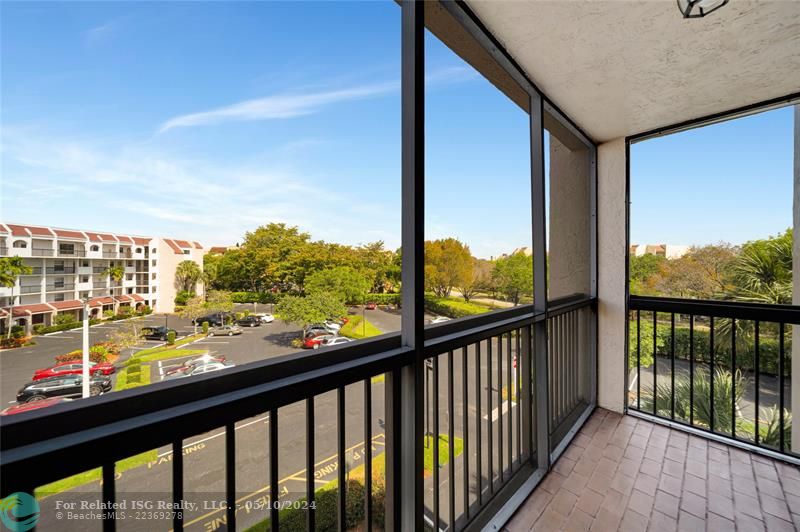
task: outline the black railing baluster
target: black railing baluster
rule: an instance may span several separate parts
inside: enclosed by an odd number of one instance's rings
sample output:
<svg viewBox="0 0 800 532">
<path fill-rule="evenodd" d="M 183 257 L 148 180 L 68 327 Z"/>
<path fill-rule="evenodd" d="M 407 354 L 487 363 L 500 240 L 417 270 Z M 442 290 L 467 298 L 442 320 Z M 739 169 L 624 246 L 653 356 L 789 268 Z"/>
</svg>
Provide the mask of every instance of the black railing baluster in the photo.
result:
<svg viewBox="0 0 800 532">
<path fill-rule="evenodd" d="M 306 529 L 311 531 L 315 530 L 315 463 L 315 413 L 314 398 L 313 396 L 306 399 L 306 501 Z"/>
<path fill-rule="evenodd" d="M 785 326 L 782 321 L 779 325 L 779 384 L 780 388 L 779 393 L 779 425 L 780 433 L 779 438 L 780 450 L 783 454 L 785 450 L 785 423 L 784 416 L 785 396 L 784 375 L 785 373 L 784 362 L 784 346 Z"/>
<path fill-rule="evenodd" d="M 173 505 L 177 508 L 182 508 L 184 486 L 183 477 L 183 464 L 182 439 L 176 439 L 172 445 L 173 452 L 172 459 L 172 483 Z M 184 510 L 176 510 L 173 515 L 173 532 L 182 532 L 183 526 Z"/>
<path fill-rule="evenodd" d="M 462 362 L 461 366 L 462 380 L 462 430 L 464 443 L 463 466 L 463 493 L 464 515 L 469 519 L 469 467 L 470 463 L 469 430 L 469 423 L 468 378 L 468 364 L 467 347 L 462 347 Z"/>
<path fill-rule="evenodd" d="M 513 413 L 512 408 L 514 396 L 513 394 L 512 373 L 512 332 L 509 332 L 507 337 L 506 370 L 506 383 L 507 397 L 503 404 L 507 406 L 508 417 L 507 422 L 507 445 L 508 467 L 509 476 L 513 470 Z"/>
<path fill-rule="evenodd" d="M 670 346 L 671 362 L 671 419 L 675 420 L 675 314 L 671 312 L 671 342 Z"/>
<path fill-rule="evenodd" d="M 439 381 L 438 362 L 439 356 L 437 355 L 432 358 L 432 394 L 433 428 L 432 447 L 433 455 L 433 520 L 435 529 L 440 529 L 440 480 L 439 467 L 440 463 L 439 448 Z"/>
<path fill-rule="evenodd" d="M 451 349 L 448 353 L 447 367 L 448 383 L 447 387 L 448 399 L 448 451 L 449 457 L 448 466 L 448 483 L 449 493 L 448 500 L 449 506 L 448 510 L 449 518 L 449 525 L 448 530 L 451 532 L 455 529 L 455 471 L 454 466 L 455 460 L 454 437 L 454 419 L 455 415 L 454 406 L 454 377 L 453 373 L 454 369 L 453 353 Z"/>
<path fill-rule="evenodd" d="M 498 384 L 497 396 L 498 422 L 497 428 L 498 436 L 498 479 L 501 484 L 504 480 L 504 446 L 503 413 L 502 409 L 503 403 L 503 399 L 502 395 L 503 391 L 503 336 L 502 334 L 497 337 L 497 366 L 498 376 L 497 380 Z"/>
<path fill-rule="evenodd" d="M 373 512 L 372 507 L 372 403 L 371 378 L 364 379 L 364 440 L 365 444 L 364 449 L 365 483 L 365 530 L 368 532 L 372 531 Z"/>
<path fill-rule="evenodd" d="M 517 329 L 516 342 L 516 350 L 515 359 L 516 363 L 514 369 L 514 384 L 516 392 L 517 404 L 516 412 L 517 422 L 517 451 L 518 467 L 521 466 L 522 448 L 522 443 L 521 394 L 520 383 L 521 353 L 522 329 Z"/>
<path fill-rule="evenodd" d="M 487 338 L 487 389 L 486 393 L 487 403 L 486 407 L 487 417 L 487 464 L 488 468 L 487 477 L 489 494 L 494 495 L 494 434 L 492 390 L 493 356 L 492 337 Z"/>
<path fill-rule="evenodd" d="M 637 329 L 636 338 L 637 342 L 636 346 L 637 366 L 636 370 L 637 372 L 637 410 L 641 410 L 641 334 L 641 319 L 640 321 L 641 311 L 637 309 L 636 314 L 636 319 Z"/>
<path fill-rule="evenodd" d="M 236 530 L 236 477 L 235 437 L 235 423 L 232 422 L 225 425 L 225 467 L 226 477 L 225 481 L 226 495 L 226 524 L 228 529 L 232 530 Z"/>
<path fill-rule="evenodd" d="M 731 384 L 732 388 L 731 399 L 731 436 L 735 439 L 736 405 L 736 321 L 733 317 L 731 320 Z"/>
<path fill-rule="evenodd" d="M 337 458 L 338 462 L 337 471 L 338 478 L 337 503 L 338 508 L 337 515 L 337 525 L 339 532 L 343 532 L 347 529 L 346 524 L 346 491 L 347 493 L 346 478 L 345 443 L 345 388 L 341 385 L 337 390 Z"/>
<path fill-rule="evenodd" d="M 483 444 L 482 440 L 481 397 L 482 393 L 481 386 L 481 341 L 477 341 L 475 344 L 475 388 L 476 410 L 476 445 L 477 443 L 476 466 L 477 494 L 477 503 L 478 507 L 482 506 L 483 482 L 482 451 Z"/>
<path fill-rule="evenodd" d="M 657 333 L 657 312 L 653 312 L 653 387 L 652 391 L 653 401 L 653 414 L 657 415 L 657 366 L 658 362 Z"/>
<path fill-rule="evenodd" d="M 278 470 L 279 466 L 278 455 L 278 409 L 271 409 L 269 415 L 269 463 L 270 485 L 270 527 L 272 532 L 279 532 L 279 490 L 278 481 L 279 475 Z"/>
<path fill-rule="evenodd" d="M 103 532 L 114 532 L 116 528 L 116 520 L 114 508 L 115 504 L 115 462 L 110 462 L 102 465 L 102 478 L 103 482 L 102 489 L 102 493 L 103 499 L 108 510 L 105 512 L 105 517 L 103 520 Z"/>
<path fill-rule="evenodd" d="M 710 315 L 709 355 L 709 379 L 710 387 L 709 391 L 710 395 L 710 410 L 709 414 L 710 420 L 710 426 L 709 428 L 713 433 L 714 429 L 715 411 L 714 392 L 714 317 Z"/>
<path fill-rule="evenodd" d="M 760 322 L 755 320 L 754 345 L 754 361 L 755 383 L 755 433 L 754 437 L 756 446 L 759 444 L 760 434 L 760 380 Z"/>
<path fill-rule="evenodd" d="M 695 364 L 694 355 L 694 315 L 689 315 L 689 351 L 690 363 L 689 367 L 690 377 L 689 384 L 690 390 L 689 421 L 690 425 L 694 425 L 694 368 Z"/>
</svg>

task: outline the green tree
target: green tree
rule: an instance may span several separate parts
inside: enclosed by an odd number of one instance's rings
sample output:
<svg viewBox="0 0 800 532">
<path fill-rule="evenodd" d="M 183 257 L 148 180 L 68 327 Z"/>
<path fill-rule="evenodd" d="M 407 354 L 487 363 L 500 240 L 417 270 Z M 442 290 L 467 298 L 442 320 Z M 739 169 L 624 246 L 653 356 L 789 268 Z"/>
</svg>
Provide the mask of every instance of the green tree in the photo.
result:
<svg viewBox="0 0 800 532">
<path fill-rule="evenodd" d="M 33 271 L 32 268 L 24 264 L 22 258 L 16 256 L 14 257 L 0 258 L 0 286 L 12 289 L 12 294 L 10 307 L 7 317 L 6 327 L 7 337 L 10 337 L 11 331 L 11 327 L 13 316 L 13 310 L 14 300 L 13 289 L 16 285 L 17 281 L 20 276 L 29 274 Z"/>
<path fill-rule="evenodd" d="M 346 315 L 346 307 L 340 298 L 333 294 L 320 292 L 303 296 L 283 296 L 275 307 L 275 311 L 285 322 L 299 325 L 305 329 L 308 325 L 324 321 L 333 317 Z"/>
<path fill-rule="evenodd" d="M 221 290 L 213 290 L 208 292 L 205 305 L 208 310 L 214 313 L 229 312 L 235 307 L 230 292 Z"/>
<path fill-rule="evenodd" d="M 743 245 L 741 253 L 733 262 L 731 268 L 734 281 L 734 288 L 728 292 L 732 298 L 745 301 L 775 304 L 790 304 L 792 300 L 792 252 L 793 242 L 791 229 L 787 229 L 783 234 L 765 239 L 749 242 Z"/>
<path fill-rule="evenodd" d="M 194 322 L 195 319 L 204 316 L 208 311 L 206 304 L 202 297 L 196 296 L 187 300 L 179 315 L 183 318 L 191 320 L 194 324 L 194 333 L 197 334 L 197 323 Z"/>
<path fill-rule="evenodd" d="M 121 266 L 109 266 L 100 274 L 104 278 L 110 278 L 112 282 L 118 283 L 121 282 L 124 277 L 124 268 Z M 114 287 L 112 286 L 110 290 L 111 294 L 114 295 Z"/>
<path fill-rule="evenodd" d="M 663 261 L 659 277 L 654 284 L 656 289 L 666 295 L 674 297 L 686 297 L 708 299 L 718 298 L 728 292 L 732 286 L 732 266 L 738 252 L 738 248 L 726 243 L 693 247 L 686 254 L 679 258 Z"/>
<path fill-rule="evenodd" d="M 652 295 L 655 291 L 653 284 L 655 280 L 662 268 L 664 263 L 667 259 L 663 256 L 654 254 L 645 254 L 640 256 L 630 255 L 629 268 L 630 290 L 631 294 L 641 295 L 648 294 Z"/>
<path fill-rule="evenodd" d="M 134 320 L 123 323 L 122 326 L 117 328 L 109 337 L 108 341 L 118 346 L 121 351 L 128 348 L 132 348 L 139 344 L 141 340 L 138 327 L 135 320 Z"/>
<path fill-rule="evenodd" d="M 327 293 L 332 294 L 344 302 L 355 304 L 363 303 L 367 293 L 372 286 L 370 280 L 350 266 L 341 266 L 334 268 L 315 272 L 306 279 L 305 288 L 306 294 Z"/>
<path fill-rule="evenodd" d="M 472 263 L 472 267 L 470 273 L 456 288 L 458 289 L 465 301 L 469 302 L 478 291 L 490 288 L 493 265 L 491 261 L 471 257 Z"/>
<path fill-rule="evenodd" d="M 492 278 L 498 292 L 502 294 L 509 300 L 513 302 L 515 306 L 519 304 L 521 297 L 533 293 L 533 258 L 520 252 L 504 257 L 498 258 L 495 262 Z"/>
<path fill-rule="evenodd" d="M 198 264 L 191 260 L 184 260 L 177 264 L 175 274 L 175 286 L 180 290 L 195 293 L 196 284 L 202 279 L 203 272 Z"/>
<path fill-rule="evenodd" d="M 439 297 L 449 297 L 453 288 L 464 284 L 472 276 L 473 260 L 468 246 L 453 237 L 431 241 L 426 241 L 424 246 L 425 262 L 425 282 L 427 289 L 432 291 Z"/>
</svg>

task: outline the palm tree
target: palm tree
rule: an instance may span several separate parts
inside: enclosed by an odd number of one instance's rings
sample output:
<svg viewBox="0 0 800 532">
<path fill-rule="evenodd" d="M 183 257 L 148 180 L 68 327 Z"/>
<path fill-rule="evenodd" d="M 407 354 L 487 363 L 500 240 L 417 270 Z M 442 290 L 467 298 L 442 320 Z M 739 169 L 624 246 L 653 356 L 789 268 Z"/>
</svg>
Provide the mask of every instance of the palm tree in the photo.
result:
<svg viewBox="0 0 800 532">
<path fill-rule="evenodd" d="M 124 268 L 121 266 L 108 266 L 100 275 L 104 278 L 110 278 L 113 282 L 120 283 L 124 277 Z M 111 290 L 112 297 L 114 293 L 114 288 L 112 285 Z"/>
<path fill-rule="evenodd" d="M 745 245 L 732 267 L 735 283 L 738 288 L 730 295 L 737 300 L 774 304 L 789 304 L 792 300 L 792 232 L 790 228 L 782 235 L 762 241 L 753 242 Z"/>
<path fill-rule="evenodd" d="M 32 273 L 32 268 L 24 264 L 22 258 L 17 256 L 6 258 L 0 258 L 0 285 L 11 289 L 11 301 L 7 321 L 7 337 L 10 337 L 11 331 L 11 325 L 13 317 L 13 312 L 14 300 L 13 289 L 16 285 L 19 276 Z"/>
<path fill-rule="evenodd" d="M 178 264 L 176 268 L 175 279 L 176 283 L 181 290 L 185 291 L 194 292 L 195 286 L 203 277 L 203 272 L 195 261 L 185 260 Z"/>
</svg>

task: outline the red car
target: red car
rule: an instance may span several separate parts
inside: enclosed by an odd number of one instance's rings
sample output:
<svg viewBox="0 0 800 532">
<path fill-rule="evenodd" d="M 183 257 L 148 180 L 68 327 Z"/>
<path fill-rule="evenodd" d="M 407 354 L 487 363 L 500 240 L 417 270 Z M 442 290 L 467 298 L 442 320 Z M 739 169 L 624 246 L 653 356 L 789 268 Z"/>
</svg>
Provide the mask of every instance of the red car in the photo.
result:
<svg viewBox="0 0 800 532">
<path fill-rule="evenodd" d="M 365 309 L 368 310 L 375 310 L 377 307 L 376 303 L 372 302 L 365 304 Z"/>
<path fill-rule="evenodd" d="M 319 349 L 320 345 L 321 345 L 323 340 L 336 336 L 332 334 L 322 334 L 320 335 L 306 337 L 304 341 L 304 348 L 315 349 Z"/>
<path fill-rule="evenodd" d="M 12 415 L 48 407 L 69 401 L 69 399 L 62 397 L 52 397 L 32 402 L 14 405 L 0 411 L 0 416 Z"/>
<path fill-rule="evenodd" d="M 82 362 L 77 360 L 60 363 L 49 368 L 37 369 L 34 373 L 32 379 L 34 381 L 49 377 L 60 376 L 71 374 L 82 375 Z M 114 365 L 107 362 L 95 363 L 90 363 L 90 374 L 94 376 L 109 375 L 115 372 Z"/>
</svg>

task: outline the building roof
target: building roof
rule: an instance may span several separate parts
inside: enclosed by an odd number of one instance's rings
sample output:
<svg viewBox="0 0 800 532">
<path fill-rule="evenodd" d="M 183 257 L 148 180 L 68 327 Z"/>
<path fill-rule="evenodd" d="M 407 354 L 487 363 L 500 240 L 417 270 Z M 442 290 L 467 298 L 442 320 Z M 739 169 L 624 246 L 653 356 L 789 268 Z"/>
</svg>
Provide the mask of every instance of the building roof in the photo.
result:
<svg viewBox="0 0 800 532">
<path fill-rule="evenodd" d="M 130 297 L 135 301 L 139 302 L 144 301 L 144 299 L 141 295 L 137 294 L 131 294 Z"/>
<path fill-rule="evenodd" d="M 113 298 L 109 296 L 105 296 L 101 297 L 96 297 L 91 299 L 89 303 L 90 306 L 97 306 L 113 304 L 114 302 Z"/>
<path fill-rule="evenodd" d="M 60 238 L 69 238 L 73 239 L 86 240 L 86 235 L 81 232 L 69 230 L 59 229 L 54 229 L 55 234 Z"/>
<path fill-rule="evenodd" d="M 114 300 L 115 299 L 119 302 L 128 302 L 133 301 L 133 298 L 129 295 L 121 294 L 123 295 L 118 295 L 114 296 Z"/>
<path fill-rule="evenodd" d="M 44 303 L 40 304 L 19 305 L 13 307 L 13 317 L 25 317 L 33 314 L 48 313 L 53 312 L 54 308 L 49 304 Z M 5 307 L 4 311 L 7 313 L 9 307 Z"/>
<path fill-rule="evenodd" d="M 61 311 L 66 310 L 83 309 L 83 303 L 79 300 L 68 300 L 66 301 L 49 302 L 48 304 L 56 309 Z"/>
</svg>

